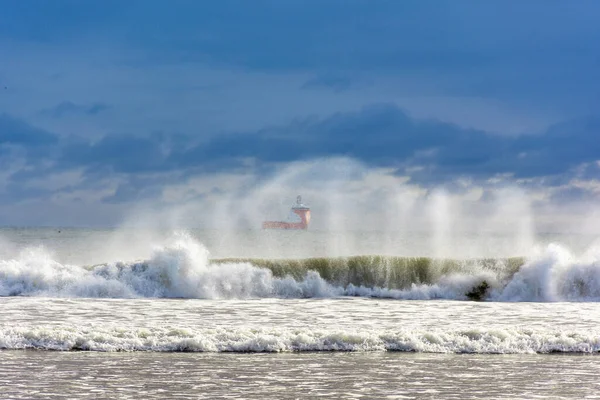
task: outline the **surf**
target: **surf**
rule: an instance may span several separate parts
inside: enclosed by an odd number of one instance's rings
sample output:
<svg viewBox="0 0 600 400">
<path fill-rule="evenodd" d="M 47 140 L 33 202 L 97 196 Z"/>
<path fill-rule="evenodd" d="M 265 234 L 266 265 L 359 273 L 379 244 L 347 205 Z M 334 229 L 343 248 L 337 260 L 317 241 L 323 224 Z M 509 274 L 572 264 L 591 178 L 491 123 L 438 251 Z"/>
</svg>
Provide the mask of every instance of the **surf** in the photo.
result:
<svg viewBox="0 0 600 400">
<path fill-rule="evenodd" d="M 368 352 L 468 353 L 477 354 L 590 353 L 600 353 L 600 337 L 597 332 L 589 332 L 513 329 L 419 330 L 402 329 L 398 330 L 360 330 L 293 328 L 264 328 L 260 329 L 230 328 L 199 329 L 170 327 L 138 328 L 82 327 L 0 327 L 0 349 L 9 350 L 98 351 L 105 352 L 125 351 L 238 353 L 313 352 L 321 351 Z"/>
<path fill-rule="evenodd" d="M 157 247 L 148 259 L 135 261 L 116 261 L 88 266 L 81 266 L 59 263 L 42 249 L 29 249 L 16 258 L 0 260 L 0 296 L 86 297 L 93 298 L 172 298 L 205 299 L 302 298 L 326 298 L 344 296 L 353 296 L 410 300 L 447 299 L 452 300 L 508 301 L 600 301 L 600 252 L 594 247 L 580 257 L 573 254 L 564 246 L 552 244 L 538 250 L 528 257 L 477 259 L 462 260 L 374 255 L 296 259 L 238 258 L 212 259 L 208 250 L 189 234 L 179 234 Z"/>
</svg>

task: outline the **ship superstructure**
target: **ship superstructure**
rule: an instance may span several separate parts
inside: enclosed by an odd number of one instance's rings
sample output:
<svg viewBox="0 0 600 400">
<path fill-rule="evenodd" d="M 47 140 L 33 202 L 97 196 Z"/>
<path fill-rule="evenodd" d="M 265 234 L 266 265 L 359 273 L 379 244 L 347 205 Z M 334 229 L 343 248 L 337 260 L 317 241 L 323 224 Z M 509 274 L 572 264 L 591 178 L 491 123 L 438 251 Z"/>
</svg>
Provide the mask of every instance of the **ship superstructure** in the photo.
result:
<svg viewBox="0 0 600 400">
<path fill-rule="evenodd" d="M 262 229 L 301 229 L 305 230 L 308 229 L 311 217 L 310 208 L 306 205 L 302 203 L 302 199 L 300 195 L 297 195 L 296 204 L 291 209 L 287 221 L 264 221 L 262 225 Z"/>
</svg>

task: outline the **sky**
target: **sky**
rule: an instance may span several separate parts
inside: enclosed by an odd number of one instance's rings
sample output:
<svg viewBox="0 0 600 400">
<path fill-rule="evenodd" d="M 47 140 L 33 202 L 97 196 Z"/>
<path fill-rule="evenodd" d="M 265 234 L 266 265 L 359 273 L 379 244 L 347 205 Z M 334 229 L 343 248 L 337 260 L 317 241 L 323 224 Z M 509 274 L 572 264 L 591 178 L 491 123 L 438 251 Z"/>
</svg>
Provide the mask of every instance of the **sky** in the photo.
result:
<svg viewBox="0 0 600 400">
<path fill-rule="evenodd" d="M 155 212 L 178 209 L 194 213 L 193 223 L 202 223 L 202 210 L 238 206 L 243 199 L 245 213 L 266 214 L 274 205 L 289 205 L 301 191 L 318 209 L 321 196 L 359 197 L 362 202 L 387 196 L 426 199 L 441 191 L 457 201 L 486 202 L 509 189 L 526 199 L 527 209 L 568 220 L 575 214 L 593 216 L 600 196 L 600 6 L 596 0 L 571 2 L 547 0 L 512 1 L 262 0 L 251 1 L 63 0 L 3 0 L 0 29 L 0 225 L 113 226 L 131 218 L 139 208 Z"/>
</svg>

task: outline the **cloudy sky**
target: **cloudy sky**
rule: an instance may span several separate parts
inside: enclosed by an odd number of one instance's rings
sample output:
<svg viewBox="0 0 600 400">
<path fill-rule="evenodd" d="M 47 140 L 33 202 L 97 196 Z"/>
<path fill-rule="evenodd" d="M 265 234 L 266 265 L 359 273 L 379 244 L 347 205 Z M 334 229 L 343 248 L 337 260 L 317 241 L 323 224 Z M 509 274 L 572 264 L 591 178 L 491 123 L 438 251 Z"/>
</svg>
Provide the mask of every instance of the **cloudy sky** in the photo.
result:
<svg viewBox="0 0 600 400">
<path fill-rule="evenodd" d="M 118 0 L 4 0 L 0 23 L 0 225 L 117 225 L 137 208 L 220 207 L 232 199 L 249 199 L 263 213 L 270 201 L 288 205 L 298 194 L 333 193 L 365 199 L 392 191 L 395 197 L 428 198 L 439 191 L 480 203 L 507 186 L 524 194 L 530 207 L 572 210 L 600 201 L 600 3 L 594 0 L 572 2 L 545 0 L 514 1 L 258 0 L 254 1 Z"/>
</svg>

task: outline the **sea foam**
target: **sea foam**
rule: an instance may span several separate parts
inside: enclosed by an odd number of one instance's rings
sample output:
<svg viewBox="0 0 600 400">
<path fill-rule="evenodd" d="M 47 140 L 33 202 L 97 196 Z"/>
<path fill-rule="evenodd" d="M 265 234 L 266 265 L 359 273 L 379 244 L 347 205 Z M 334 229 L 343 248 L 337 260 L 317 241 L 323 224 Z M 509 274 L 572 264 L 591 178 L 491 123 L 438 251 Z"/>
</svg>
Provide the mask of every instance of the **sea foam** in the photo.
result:
<svg viewBox="0 0 600 400">
<path fill-rule="evenodd" d="M 508 329 L 434 330 L 398 330 L 394 331 L 340 330 L 289 329 L 244 329 L 224 328 L 206 329 L 172 328 L 132 329 L 61 327 L 12 328 L 0 327 L 0 349 L 20 350 L 29 349 L 68 351 L 78 350 L 89 351 L 143 351 L 166 352 L 292 352 L 315 351 L 389 351 L 443 353 L 484 353 L 503 354 L 526 353 L 596 353 L 600 351 L 600 332 L 574 332 Z"/>
<path fill-rule="evenodd" d="M 414 300 L 440 299 L 467 300 L 472 292 L 478 292 L 478 299 L 497 301 L 600 301 L 600 252 L 595 247 L 579 258 L 560 245 L 552 244 L 539 250 L 516 269 L 507 265 L 501 260 L 486 264 L 475 262 L 447 264 L 431 262 L 418 270 L 410 270 L 405 275 L 414 277 L 400 287 L 383 282 L 410 267 L 403 264 L 391 265 L 360 265 L 361 258 L 353 259 L 353 270 L 343 270 L 344 264 L 334 273 L 317 263 L 314 270 L 310 264 L 305 265 L 301 275 L 292 270 L 284 273 L 276 264 L 245 260 L 212 261 L 207 249 L 188 234 L 179 234 L 157 248 L 147 260 L 132 262 L 118 261 L 87 267 L 59 263 L 42 249 L 29 249 L 12 259 L 0 260 L 0 296 L 92 297 L 133 298 L 138 297 L 216 299 L 281 298 L 301 298 L 353 296 Z M 373 269 L 381 276 L 375 280 Z"/>
</svg>

